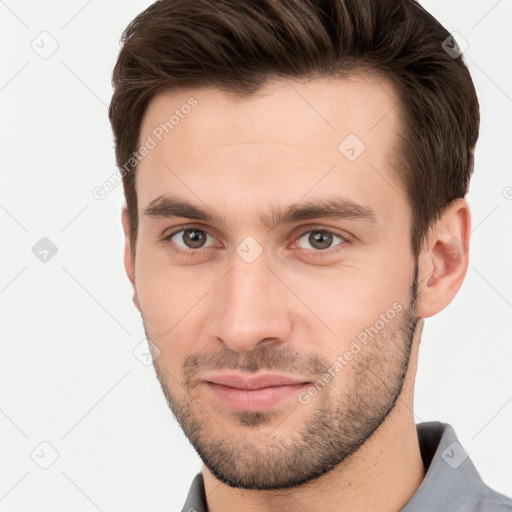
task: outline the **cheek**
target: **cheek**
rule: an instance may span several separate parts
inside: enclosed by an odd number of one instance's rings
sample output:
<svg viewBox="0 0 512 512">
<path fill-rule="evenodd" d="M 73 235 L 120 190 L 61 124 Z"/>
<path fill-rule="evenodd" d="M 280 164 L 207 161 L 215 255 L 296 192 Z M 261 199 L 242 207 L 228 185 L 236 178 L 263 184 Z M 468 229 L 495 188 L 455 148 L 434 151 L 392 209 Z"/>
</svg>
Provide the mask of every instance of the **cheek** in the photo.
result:
<svg viewBox="0 0 512 512">
<path fill-rule="evenodd" d="M 202 300 L 209 292 L 216 282 L 215 273 L 206 271 L 199 266 L 173 266 L 155 251 L 141 249 L 136 261 L 135 285 L 144 320 L 147 328 L 156 339 L 163 341 L 177 337 L 185 324 L 201 311 Z"/>
<path fill-rule="evenodd" d="M 384 263 L 377 265 L 375 261 L 360 261 L 350 266 L 343 266 L 338 269 L 331 269 L 312 278 L 307 278 L 298 274 L 288 278 L 295 284 L 293 288 L 299 296 L 335 335 L 340 344 L 346 344 L 362 330 L 379 320 L 381 314 L 385 314 L 390 308 L 400 309 L 400 305 L 405 308 L 408 298 L 409 276 L 403 274 L 403 270 L 397 273 L 390 272 Z"/>
<path fill-rule="evenodd" d="M 166 307 L 177 298 L 182 290 L 181 282 L 179 284 L 179 277 L 180 273 L 166 261 L 164 251 L 158 248 L 153 248 L 148 241 L 141 241 L 137 249 L 135 280 L 140 303 L 152 312 Z"/>
<path fill-rule="evenodd" d="M 158 347 L 159 353 L 155 363 L 176 379 L 179 379 L 181 365 L 186 355 L 187 348 L 182 341 L 184 337 L 183 328 L 185 318 L 180 321 L 186 313 L 183 307 L 183 294 L 176 282 L 176 277 L 169 270 L 163 271 L 156 271 L 152 268 L 141 263 L 136 272 L 136 288 L 147 337 Z M 170 386 L 175 382 L 171 377 L 164 377 Z"/>
</svg>

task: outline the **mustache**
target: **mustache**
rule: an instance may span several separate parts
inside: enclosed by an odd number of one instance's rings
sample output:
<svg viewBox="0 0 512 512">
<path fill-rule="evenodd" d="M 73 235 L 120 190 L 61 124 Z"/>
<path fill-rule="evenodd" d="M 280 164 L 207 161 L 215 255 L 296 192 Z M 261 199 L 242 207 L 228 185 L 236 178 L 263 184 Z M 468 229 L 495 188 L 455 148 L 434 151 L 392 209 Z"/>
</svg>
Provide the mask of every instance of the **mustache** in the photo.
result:
<svg viewBox="0 0 512 512">
<path fill-rule="evenodd" d="M 249 373 L 255 373 L 263 369 L 276 372 L 293 373 L 308 375 L 318 375 L 326 372 L 329 367 L 329 362 L 315 353 L 299 355 L 291 346 L 282 346 L 277 349 L 273 347 L 263 346 L 253 351 L 242 354 L 224 345 L 221 351 L 214 354 L 207 354 L 203 353 L 191 354 L 186 358 L 184 365 L 184 374 L 186 383 L 192 382 L 200 372 L 208 370 L 222 371 L 229 370 L 237 370 Z"/>
</svg>

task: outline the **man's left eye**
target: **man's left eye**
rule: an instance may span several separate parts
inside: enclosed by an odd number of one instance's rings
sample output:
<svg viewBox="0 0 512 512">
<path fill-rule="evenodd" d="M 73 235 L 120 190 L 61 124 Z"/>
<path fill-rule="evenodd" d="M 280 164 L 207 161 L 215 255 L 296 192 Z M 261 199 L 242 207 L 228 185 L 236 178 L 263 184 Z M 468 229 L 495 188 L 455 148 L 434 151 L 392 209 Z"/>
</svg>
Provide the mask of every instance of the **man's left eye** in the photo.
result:
<svg viewBox="0 0 512 512">
<path fill-rule="evenodd" d="M 311 245 L 313 250 L 322 251 L 331 248 L 333 241 L 335 238 L 339 239 L 342 243 L 336 245 L 340 245 L 346 240 L 341 236 L 331 231 L 327 230 L 320 229 L 316 229 L 306 232 L 297 238 L 298 241 L 304 240 Z"/>
</svg>

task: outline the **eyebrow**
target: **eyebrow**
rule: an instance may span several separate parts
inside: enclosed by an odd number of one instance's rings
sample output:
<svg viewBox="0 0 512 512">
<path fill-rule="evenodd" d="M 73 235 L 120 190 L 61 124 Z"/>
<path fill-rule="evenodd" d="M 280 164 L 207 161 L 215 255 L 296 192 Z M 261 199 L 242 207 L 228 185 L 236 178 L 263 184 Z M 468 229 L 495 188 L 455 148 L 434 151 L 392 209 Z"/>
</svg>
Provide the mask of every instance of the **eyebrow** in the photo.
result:
<svg viewBox="0 0 512 512">
<path fill-rule="evenodd" d="M 294 204 L 283 208 L 272 208 L 270 213 L 259 213 L 259 219 L 262 224 L 269 229 L 281 224 L 285 224 L 317 218 L 327 218 L 335 220 L 352 219 L 369 221 L 376 224 L 376 216 L 374 210 L 367 206 L 364 206 L 341 197 L 326 197 Z M 151 201 L 143 210 L 143 215 L 152 218 L 185 218 L 227 224 L 225 216 L 216 213 L 206 208 L 193 204 L 174 196 L 160 196 Z"/>
</svg>

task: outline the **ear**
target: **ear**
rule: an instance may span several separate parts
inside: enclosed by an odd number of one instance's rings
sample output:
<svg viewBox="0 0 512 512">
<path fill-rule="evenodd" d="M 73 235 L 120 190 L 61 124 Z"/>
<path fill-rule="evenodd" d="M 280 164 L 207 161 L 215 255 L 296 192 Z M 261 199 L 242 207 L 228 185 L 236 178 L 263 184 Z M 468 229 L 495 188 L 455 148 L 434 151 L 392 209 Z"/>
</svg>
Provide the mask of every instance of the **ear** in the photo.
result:
<svg viewBox="0 0 512 512">
<path fill-rule="evenodd" d="M 130 216 L 126 205 L 123 205 L 122 210 L 122 224 L 125 238 L 124 257 L 124 264 L 125 270 L 134 290 L 133 301 L 138 310 L 140 311 L 140 306 L 136 290 L 135 281 L 135 254 L 134 252 L 135 248 L 132 249 L 130 241 Z"/>
<path fill-rule="evenodd" d="M 455 200 L 446 207 L 441 217 L 430 230 L 425 243 L 419 256 L 419 280 L 418 314 L 421 319 L 433 316 L 448 306 L 461 287 L 467 271 L 469 260 L 469 246 L 471 221 L 469 205 L 465 199 L 460 198 Z"/>
</svg>

